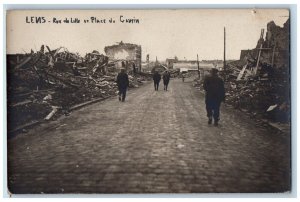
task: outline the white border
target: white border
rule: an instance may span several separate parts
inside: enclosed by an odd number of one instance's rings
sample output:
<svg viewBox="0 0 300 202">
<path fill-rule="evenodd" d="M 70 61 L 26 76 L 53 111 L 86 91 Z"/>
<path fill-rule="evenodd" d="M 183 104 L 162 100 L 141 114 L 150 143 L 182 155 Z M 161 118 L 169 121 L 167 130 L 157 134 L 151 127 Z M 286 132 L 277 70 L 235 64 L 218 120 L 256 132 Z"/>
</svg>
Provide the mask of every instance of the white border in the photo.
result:
<svg viewBox="0 0 300 202">
<path fill-rule="evenodd" d="M 2 9 L 0 15 L 4 17 L 1 23 L 1 44 L 3 48 L 0 62 L 2 62 L 3 66 L 0 71 L 2 88 L 0 92 L 1 98 L 0 102 L 4 107 L 0 117 L 0 128 L 2 128 L 3 136 L 0 146 L 3 161 L 3 165 L 1 168 L 1 189 L 3 194 L 2 197 L 9 197 L 5 191 L 6 171 L 6 103 L 5 96 L 6 86 L 5 55 L 5 9 L 9 8 L 44 9 L 77 9 L 81 8 L 88 9 L 111 8 L 113 9 L 144 8 L 144 7 L 151 8 L 209 8 L 220 8 L 224 7 L 231 8 L 256 8 L 260 7 L 264 8 L 268 7 L 287 7 L 291 8 L 291 25 L 292 29 L 297 27 L 297 30 L 292 30 L 291 51 L 293 59 L 291 65 L 293 66 L 291 74 L 292 80 L 292 107 L 293 111 L 292 128 L 293 137 L 292 146 L 294 149 L 292 154 L 293 170 L 293 174 L 295 173 L 299 161 L 294 156 L 298 154 L 296 146 L 300 138 L 297 138 L 297 129 L 296 118 L 298 111 L 296 103 L 298 97 L 297 86 L 297 78 L 300 71 L 296 71 L 297 62 L 296 58 L 299 58 L 299 53 L 297 54 L 298 43 L 296 34 L 299 28 L 297 25 L 298 18 L 297 14 L 298 2 L 295 0 L 278 1 L 256 0 L 250 2 L 234 0 L 234 1 L 210 0 L 209 4 L 195 5 L 195 3 L 207 3 L 207 1 L 195 1 L 187 0 L 174 4 L 174 1 L 173 2 L 162 0 L 153 0 L 149 2 L 133 1 L 129 0 L 124 5 L 122 1 L 110 0 L 108 5 L 87 5 L 101 3 L 101 2 L 94 0 L 86 0 L 80 3 L 69 0 L 67 1 L 63 0 L 43 1 L 43 3 L 37 0 L 26 1 L 26 6 L 22 0 L 3 0 L 2 4 L 5 8 Z M 273 201 L 282 200 L 281 197 L 286 198 L 284 200 L 294 201 L 298 198 L 287 198 L 285 197 L 297 197 L 299 190 L 298 185 L 297 190 L 293 190 L 293 195 L 279 194 L 280 195 L 268 194 L 259 194 L 255 196 L 252 194 L 242 194 L 238 196 L 235 194 L 210 194 L 209 196 L 206 194 L 164 194 L 152 195 L 148 194 L 140 195 L 131 195 L 133 194 L 120 195 L 44 195 L 47 197 L 52 197 L 46 200 L 57 200 L 57 197 L 62 197 L 65 201 L 74 200 L 66 197 L 74 197 L 79 198 L 80 201 L 86 197 L 92 200 L 99 200 L 93 197 L 100 197 L 102 201 L 105 197 L 107 201 L 123 200 L 127 201 L 138 200 L 145 197 L 155 199 L 161 198 L 161 200 L 180 200 L 180 198 L 185 198 L 194 201 L 198 198 L 202 200 L 219 200 L 214 198 L 218 198 L 225 201 L 240 201 L 240 196 L 245 200 L 257 200 L 257 198 L 265 198 L 260 200 L 268 200 Z M 42 196 L 27 195 L 25 200 L 33 200 L 27 197 L 41 198 Z M 166 5 L 161 3 L 173 3 L 172 5 Z M 299 176 L 293 176 L 293 179 L 297 178 L 298 183 Z M 3 5 L 6 4 L 11 4 L 18 3 L 18 5 Z M 296 4 L 292 7 L 286 4 Z M 292 190 L 295 186 L 295 181 L 292 185 Z M 148 3 L 153 3 L 156 5 L 151 5 Z M 190 3 L 194 5 L 187 5 Z"/>
</svg>

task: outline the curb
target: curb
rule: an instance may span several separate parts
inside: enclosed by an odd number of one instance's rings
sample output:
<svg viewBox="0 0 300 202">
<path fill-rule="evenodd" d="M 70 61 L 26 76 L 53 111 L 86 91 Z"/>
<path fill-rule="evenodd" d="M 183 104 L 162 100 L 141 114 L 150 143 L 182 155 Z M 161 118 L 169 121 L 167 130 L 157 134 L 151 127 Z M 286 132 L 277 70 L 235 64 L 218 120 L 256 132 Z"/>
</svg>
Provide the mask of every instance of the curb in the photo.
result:
<svg viewBox="0 0 300 202">
<path fill-rule="evenodd" d="M 43 123 L 51 121 L 52 120 L 45 121 L 47 120 L 41 120 L 37 121 L 32 121 L 34 122 L 24 124 L 12 130 L 7 132 L 7 137 L 8 139 L 13 137 L 16 135 L 12 135 L 25 129 L 28 129 L 32 127 L 40 124 Z M 70 106 L 70 111 L 73 111 L 81 108 L 88 105 L 105 100 L 108 98 L 113 97 L 111 96 L 105 96 L 107 97 L 103 97 L 92 100 L 82 103 L 75 105 L 71 107 Z"/>
<path fill-rule="evenodd" d="M 22 125 L 18 127 L 13 130 L 7 132 L 8 134 L 12 134 L 22 130 L 25 129 L 32 127 L 41 123 L 45 121 L 32 121 L 34 122 L 27 123 Z"/>
<path fill-rule="evenodd" d="M 70 111 L 76 110 L 88 105 L 101 101 L 102 101 L 108 98 L 113 97 L 111 96 L 105 96 L 107 97 L 103 97 L 92 100 L 82 103 L 75 105 L 69 108 Z"/>
</svg>

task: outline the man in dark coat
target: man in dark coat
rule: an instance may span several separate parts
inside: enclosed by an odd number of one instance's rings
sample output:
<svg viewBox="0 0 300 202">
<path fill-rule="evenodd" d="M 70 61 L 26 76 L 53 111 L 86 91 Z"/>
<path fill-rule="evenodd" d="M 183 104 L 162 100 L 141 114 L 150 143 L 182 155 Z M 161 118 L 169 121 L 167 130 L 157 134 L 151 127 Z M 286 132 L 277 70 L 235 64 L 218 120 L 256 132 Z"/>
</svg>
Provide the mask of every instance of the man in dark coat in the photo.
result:
<svg viewBox="0 0 300 202">
<path fill-rule="evenodd" d="M 135 63 L 132 63 L 133 73 L 134 75 L 136 72 L 136 67 Z"/>
<path fill-rule="evenodd" d="M 156 91 L 158 91 L 159 83 L 161 79 L 161 75 L 157 72 L 159 71 L 155 71 L 153 75 L 154 87 Z"/>
<path fill-rule="evenodd" d="M 212 118 L 214 118 L 214 125 L 216 126 L 218 125 L 219 117 L 219 113 L 220 105 L 223 100 L 224 103 L 225 99 L 225 94 L 224 83 L 222 79 L 218 76 L 218 70 L 214 68 L 211 71 L 211 75 L 206 77 L 204 80 L 204 82 L 203 86 L 205 91 L 206 91 L 205 100 L 208 120 L 208 124 L 212 124 Z"/>
<path fill-rule="evenodd" d="M 122 68 L 125 68 L 125 61 L 123 61 L 121 62 Z"/>
<path fill-rule="evenodd" d="M 120 101 L 124 102 L 125 100 L 127 88 L 129 85 L 129 81 L 127 73 L 126 73 L 124 68 L 122 68 L 120 73 L 118 74 L 117 78 L 117 82 L 119 93 L 119 101 Z"/>
<path fill-rule="evenodd" d="M 166 70 L 163 75 L 164 89 L 166 92 L 167 90 L 170 79 L 170 73 Z"/>
</svg>

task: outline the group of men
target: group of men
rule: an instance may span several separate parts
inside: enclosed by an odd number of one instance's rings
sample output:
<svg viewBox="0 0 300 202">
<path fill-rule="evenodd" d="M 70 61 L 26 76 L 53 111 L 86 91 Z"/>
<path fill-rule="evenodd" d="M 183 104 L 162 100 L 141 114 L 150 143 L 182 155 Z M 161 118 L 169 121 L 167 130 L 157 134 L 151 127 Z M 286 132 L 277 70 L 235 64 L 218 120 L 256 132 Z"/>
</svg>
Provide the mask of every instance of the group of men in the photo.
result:
<svg viewBox="0 0 300 202">
<path fill-rule="evenodd" d="M 224 83 L 222 79 L 218 75 L 218 69 L 213 68 L 210 75 L 205 77 L 203 84 L 203 87 L 205 91 L 205 101 L 208 120 L 208 124 L 212 124 L 213 119 L 214 121 L 214 125 L 217 126 L 219 121 L 220 112 L 220 108 L 221 102 L 225 102 L 225 92 Z M 128 75 L 126 73 L 123 67 L 117 77 L 117 83 L 119 91 L 119 101 L 125 102 L 127 88 L 129 85 Z M 158 91 L 159 84 L 161 79 L 161 76 L 158 71 L 154 71 L 153 78 L 155 91 Z M 167 91 L 170 78 L 170 72 L 166 71 L 163 74 L 164 90 Z"/>
<path fill-rule="evenodd" d="M 161 76 L 158 71 L 155 71 L 153 75 L 153 78 L 155 91 L 158 91 L 159 84 L 161 79 Z M 166 70 L 165 72 L 164 70 L 163 76 L 164 90 L 167 91 L 169 82 L 170 80 L 170 72 Z"/>
</svg>

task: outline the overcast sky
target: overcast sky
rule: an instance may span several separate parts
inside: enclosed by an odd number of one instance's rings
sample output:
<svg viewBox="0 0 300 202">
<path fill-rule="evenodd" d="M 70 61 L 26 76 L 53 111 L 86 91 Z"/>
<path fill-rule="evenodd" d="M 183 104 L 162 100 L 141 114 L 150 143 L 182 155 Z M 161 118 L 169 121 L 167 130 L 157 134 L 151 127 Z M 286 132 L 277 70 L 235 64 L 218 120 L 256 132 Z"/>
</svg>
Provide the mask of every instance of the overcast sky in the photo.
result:
<svg viewBox="0 0 300 202">
<path fill-rule="evenodd" d="M 30 49 L 37 50 L 43 43 L 53 49 L 62 46 L 66 47 L 69 51 L 78 52 L 82 55 L 95 49 L 104 54 L 104 47 L 122 41 L 126 43 L 134 43 L 142 46 L 142 60 L 145 60 L 146 53 L 150 55 L 150 60 L 155 60 L 156 55 L 160 61 L 176 55 L 180 59 L 196 59 L 196 55 L 199 54 L 199 59 L 223 59 L 223 30 L 226 26 L 226 31 L 227 59 L 239 59 L 241 49 L 251 49 L 255 47 L 260 35 L 260 30 L 266 27 L 267 23 L 273 20 L 277 25 L 282 26 L 287 19 L 289 14 L 288 10 L 271 9 L 257 10 L 255 14 L 251 9 L 216 10 L 208 9 L 199 10 L 143 10 L 87 11 L 12 11 L 7 14 L 7 54 L 30 52 Z M 82 21 L 80 23 L 68 24 L 64 23 L 58 24 L 53 24 L 53 18 L 62 19 L 66 17 L 78 18 Z M 106 23 L 83 23 L 84 19 L 89 19 L 94 16 L 98 19 L 106 19 Z M 26 23 L 26 17 L 30 22 L 32 17 L 45 17 L 46 23 Z M 122 19 L 131 18 L 139 19 L 139 23 L 124 23 L 120 22 L 120 15 L 124 16 Z M 116 22 L 111 24 L 107 21 L 112 17 Z"/>
</svg>

